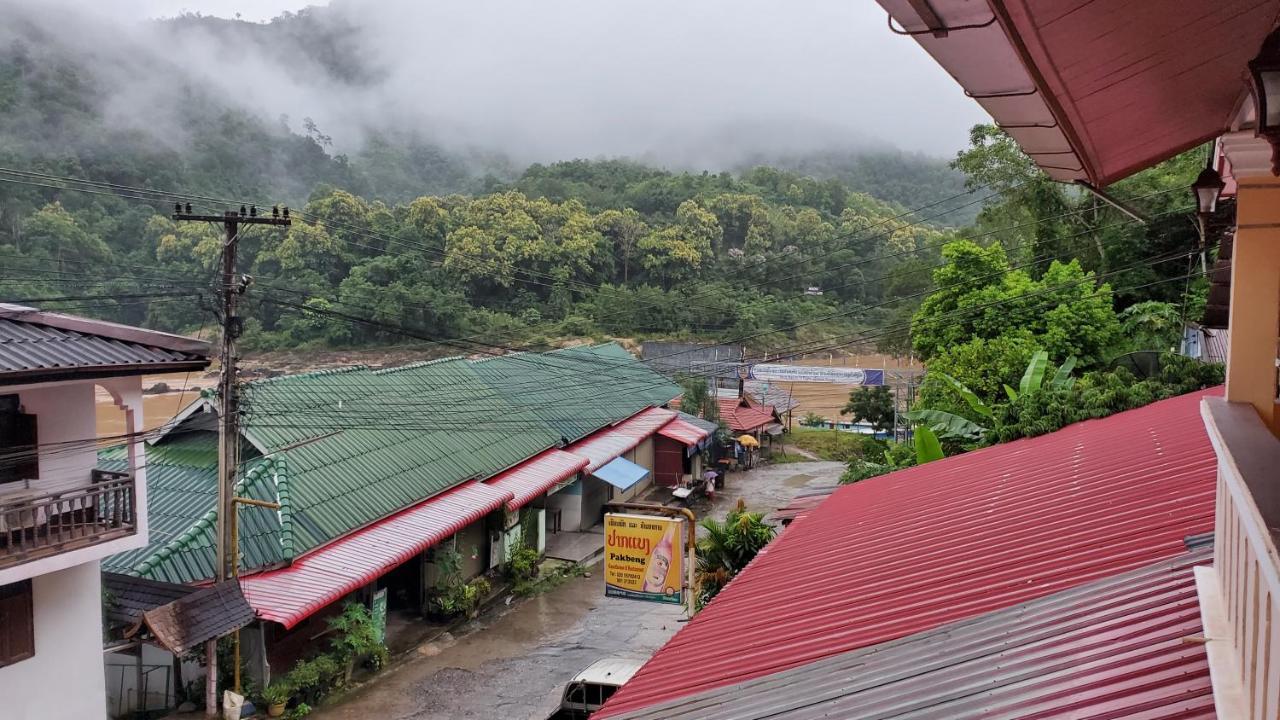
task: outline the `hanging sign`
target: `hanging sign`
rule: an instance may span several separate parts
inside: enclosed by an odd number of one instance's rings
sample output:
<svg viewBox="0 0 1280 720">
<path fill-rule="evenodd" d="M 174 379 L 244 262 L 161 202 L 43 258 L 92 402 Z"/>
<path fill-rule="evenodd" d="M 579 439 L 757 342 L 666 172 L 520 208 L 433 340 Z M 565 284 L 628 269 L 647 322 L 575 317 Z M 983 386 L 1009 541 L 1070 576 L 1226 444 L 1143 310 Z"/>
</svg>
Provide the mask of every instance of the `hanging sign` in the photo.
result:
<svg viewBox="0 0 1280 720">
<path fill-rule="evenodd" d="M 605 517 L 605 534 L 606 538 L 604 571 L 606 596 L 675 604 L 683 603 L 684 579 L 682 544 L 684 520 L 643 515 L 608 513 Z"/>
<path fill-rule="evenodd" d="M 884 385 L 884 369 L 878 369 L 770 364 L 757 364 L 751 366 L 748 373 L 748 379 L 781 382 L 818 382 L 838 384 L 874 386 Z"/>
</svg>

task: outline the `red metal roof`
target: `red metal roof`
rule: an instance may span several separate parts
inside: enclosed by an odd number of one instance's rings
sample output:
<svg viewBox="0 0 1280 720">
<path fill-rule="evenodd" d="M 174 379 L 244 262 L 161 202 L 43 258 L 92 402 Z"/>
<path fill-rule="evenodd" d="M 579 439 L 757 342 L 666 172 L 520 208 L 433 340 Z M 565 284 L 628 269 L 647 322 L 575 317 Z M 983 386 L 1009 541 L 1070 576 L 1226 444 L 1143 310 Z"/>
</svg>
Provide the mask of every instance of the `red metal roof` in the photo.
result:
<svg viewBox="0 0 1280 720">
<path fill-rule="evenodd" d="M 393 568 L 502 506 L 512 499 L 512 494 L 487 484 L 473 482 L 458 486 L 320 548 L 296 560 L 288 567 L 240 578 L 243 594 L 259 616 L 291 628 L 311 614 L 386 573 Z"/>
<path fill-rule="evenodd" d="M 554 486 L 573 476 L 587 466 L 588 459 L 564 451 L 553 448 L 489 479 L 485 483 L 501 491 L 509 493 L 513 496 L 506 504 L 507 509 L 513 512 L 518 510 L 529 502 L 545 493 Z"/>
<path fill-rule="evenodd" d="M 615 458 L 632 449 L 671 421 L 677 416 L 674 411 L 658 408 L 649 408 L 614 426 L 600 430 L 585 438 L 567 446 L 565 450 L 588 460 L 585 471 L 592 472 Z"/>
<path fill-rule="evenodd" d="M 971 0 L 877 0 L 893 18 L 961 84 L 1053 179 L 1086 181 L 1106 185 L 1226 132 L 1238 103 L 1247 93 L 1246 66 L 1276 22 L 1280 4 L 1277 0 L 988 0 L 982 3 Z"/>
<path fill-rule="evenodd" d="M 726 686 L 626 714 L 625 720 L 812 720 L 822 718 L 1118 718 L 1164 720 L 1216 717 L 1205 645 L 1185 639 L 1203 634 L 1193 568 L 1211 563 L 1213 550 L 1207 548 L 1035 600 L 890 642 L 848 652 L 738 684 Z"/>
<path fill-rule="evenodd" d="M 1218 389 L 1181 396 L 1106 418 L 1076 424 L 1050 434 L 983 449 L 842 487 L 814 511 L 797 520 L 700 613 L 669 641 L 609 703 L 601 718 L 780 671 L 1054 593 L 1183 553 L 1185 536 L 1213 530 L 1216 459 L 1199 415 L 1200 400 Z"/>
<path fill-rule="evenodd" d="M 687 446 L 695 446 L 703 439 L 710 435 L 710 431 L 692 424 L 680 418 L 676 418 L 658 430 L 659 434 L 682 443 Z"/>
<path fill-rule="evenodd" d="M 770 406 L 750 407 L 739 398 L 719 398 L 717 402 L 721 419 L 735 432 L 751 432 L 761 428 L 774 421 L 774 409 Z"/>
</svg>

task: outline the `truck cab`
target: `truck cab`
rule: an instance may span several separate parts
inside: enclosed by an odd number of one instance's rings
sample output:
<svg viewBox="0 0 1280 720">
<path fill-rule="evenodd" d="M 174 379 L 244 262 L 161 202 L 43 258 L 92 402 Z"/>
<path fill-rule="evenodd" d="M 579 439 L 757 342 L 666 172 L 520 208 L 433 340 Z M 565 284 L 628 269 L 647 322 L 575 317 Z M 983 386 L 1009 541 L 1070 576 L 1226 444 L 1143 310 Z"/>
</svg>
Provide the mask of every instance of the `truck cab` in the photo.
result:
<svg viewBox="0 0 1280 720">
<path fill-rule="evenodd" d="M 602 659 L 594 663 L 576 675 L 565 687 L 559 708 L 547 720 L 585 720 L 593 713 L 599 710 L 609 698 L 639 670 L 645 661 L 624 659 Z"/>
</svg>

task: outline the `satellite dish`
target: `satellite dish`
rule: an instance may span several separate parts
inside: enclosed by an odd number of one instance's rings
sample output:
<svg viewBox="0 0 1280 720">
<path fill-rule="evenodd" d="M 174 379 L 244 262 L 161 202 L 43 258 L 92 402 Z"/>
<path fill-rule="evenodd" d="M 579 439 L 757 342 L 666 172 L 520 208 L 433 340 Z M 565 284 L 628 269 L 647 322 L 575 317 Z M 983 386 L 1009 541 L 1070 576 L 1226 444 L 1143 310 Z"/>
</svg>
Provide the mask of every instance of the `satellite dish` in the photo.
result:
<svg viewBox="0 0 1280 720">
<path fill-rule="evenodd" d="M 1112 364 L 1113 368 L 1125 367 L 1139 379 L 1146 379 L 1158 376 L 1162 365 L 1161 356 L 1166 353 L 1160 351 L 1136 351 L 1117 357 Z"/>
</svg>

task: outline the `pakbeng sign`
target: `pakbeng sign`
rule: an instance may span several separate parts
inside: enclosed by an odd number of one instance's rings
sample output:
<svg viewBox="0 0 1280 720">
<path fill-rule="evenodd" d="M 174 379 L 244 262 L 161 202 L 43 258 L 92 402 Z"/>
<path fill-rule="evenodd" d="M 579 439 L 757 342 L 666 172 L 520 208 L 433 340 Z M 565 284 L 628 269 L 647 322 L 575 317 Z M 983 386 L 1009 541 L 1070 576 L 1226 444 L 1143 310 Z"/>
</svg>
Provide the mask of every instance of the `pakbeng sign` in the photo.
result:
<svg viewBox="0 0 1280 720">
<path fill-rule="evenodd" d="M 605 596 L 678 604 L 683 603 L 683 565 L 682 540 L 683 520 L 632 514 L 605 514 Z"/>
</svg>

